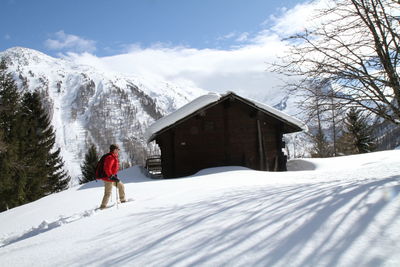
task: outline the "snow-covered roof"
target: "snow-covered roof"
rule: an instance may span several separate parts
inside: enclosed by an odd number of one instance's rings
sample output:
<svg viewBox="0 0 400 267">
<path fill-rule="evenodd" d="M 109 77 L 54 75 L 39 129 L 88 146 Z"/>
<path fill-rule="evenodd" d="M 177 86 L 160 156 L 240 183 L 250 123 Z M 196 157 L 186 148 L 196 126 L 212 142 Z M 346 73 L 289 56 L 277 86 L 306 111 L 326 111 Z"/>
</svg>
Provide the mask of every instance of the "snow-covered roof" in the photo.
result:
<svg viewBox="0 0 400 267">
<path fill-rule="evenodd" d="M 274 108 L 251 99 L 240 97 L 235 94 L 231 92 L 224 93 L 226 94 L 211 93 L 201 96 L 195 99 L 191 102 L 185 105 L 174 112 L 158 120 L 148 128 L 145 135 L 147 142 L 154 140 L 155 136 L 159 133 L 164 129 L 169 127 L 182 120 L 196 114 L 200 110 L 208 106 L 218 103 L 218 101 L 227 96 L 231 95 L 235 97 L 246 101 L 258 108 L 262 111 L 300 130 L 308 130 L 307 126 L 300 120 Z"/>
</svg>

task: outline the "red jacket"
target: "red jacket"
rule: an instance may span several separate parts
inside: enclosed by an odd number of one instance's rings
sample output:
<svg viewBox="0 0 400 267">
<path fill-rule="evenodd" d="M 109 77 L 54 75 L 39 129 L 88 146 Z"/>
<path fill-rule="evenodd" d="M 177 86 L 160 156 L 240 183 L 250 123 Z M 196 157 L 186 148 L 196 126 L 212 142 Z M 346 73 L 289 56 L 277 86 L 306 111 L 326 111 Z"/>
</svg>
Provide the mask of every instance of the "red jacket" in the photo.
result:
<svg viewBox="0 0 400 267">
<path fill-rule="evenodd" d="M 104 165 L 103 169 L 105 173 L 107 176 L 100 179 L 102 180 L 110 182 L 113 182 L 108 178 L 112 175 L 116 175 L 118 173 L 119 167 L 119 163 L 118 156 L 115 155 L 111 153 L 109 155 L 108 154 L 104 160 Z"/>
</svg>

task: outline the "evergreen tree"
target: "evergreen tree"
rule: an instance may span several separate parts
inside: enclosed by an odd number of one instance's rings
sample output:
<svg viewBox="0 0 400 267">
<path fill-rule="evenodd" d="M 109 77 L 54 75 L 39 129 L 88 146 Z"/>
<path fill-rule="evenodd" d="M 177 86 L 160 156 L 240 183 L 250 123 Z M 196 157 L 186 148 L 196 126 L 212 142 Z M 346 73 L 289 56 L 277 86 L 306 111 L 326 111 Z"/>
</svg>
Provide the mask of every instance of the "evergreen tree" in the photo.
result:
<svg viewBox="0 0 400 267">
<path fill-rule="evenodd" d="M 29 93 L 25 93 L 22 99 L 15 83 L 11 75 L 7 71 L 7 67 L 4 61 L 0 61 L 0 68 L 0 185 L 0 211 L 33 201 L 46 195 L 66 189 L 71 179 L 63 169 L 64 164 L 60 155 L 60 149 L 55 149 L 55 134 L 51 125 L 47 114 L 42 106 L 41 99 L 39 92 Z"/>
<path fill-rule="evenodd" d="M 362 115 L 360 110 L 353 108 L 352 107 L 346 115 L 345 122 L 345 126 L 344 133 L 341 139 L 341 149 L 342 153 L 347 154 L 352 154 L 367 153 L 372 151 L 375 149 L 375 145 L 372 132 L 372 128 L 367 121 L 367 117 Z"/>
<path fill-rule="evenodd" d="M 34 200 L 49 194 L 61 191 L 67 188 L 70 180 L 69 175 L 63 170 L 64 164 L 60 155 L 60 149 L 55 149 L 55 134 L 47 114 L 42 105 L 41 100 L 40 93 L 36 91 L 33 93 L 26 92 L 23 99 L 23 118 L 28 126 L 21 130 L 23 134 L 24 146 L 26 158 L 30 160 L 30 176 L 29 191 L 33 201 Z"/>
<path fill-rule="evenodd" d="M 313 144 L 314 142 L 312 153 L 311 151 L 311 156 L 313 157 L 324 158 L 332 156 L 332 153 L 329 142 L 326 139 L 326 137 L 322 128 L 320 126 L 317 130 L 317 132 L 312 138 Z"/>
<path fill-rule="evenodd" d="M 7 68 L 6 64 L 3 59 L 0 63 L 0 127 L 3 131 L 3 138 L 6 143 L 11 143 L 15 136 L 15 128 L 17 124 L 18 118 L 18 111 L 20 107 L 20 94 L 11 74 L 7 72 Z"/>
<path fill-rule="evenodd" d="M 0 154 L 0 211 L 17 206 L 26 202 L 25 186 L 27 181 L 26 176 L 26 166 L 20 159 L 18 153 L 19 144 L 18 133 L 18 128 L 21 123 L 19 116 L 19 112 L 21 105 L 18 89 L 11 75 L 7 71 L 7 67 L 3 59 L 0 63 L 0 123 L 2 147 Z"/>
<path fill-rule="evenodd" d="M 6 143 L 5 143 L 3 130 L 0 127 L 0 155 L 6 151 L 7 147 Z"/>
<path fill-rule="evenodd" d="M 55 152 L 50 153 L 47 159 L 47 166 L 49 173 L 48 172 L 47 183 L 47 194 L 59 192 L 64 190 L 68 188 L 71 179 L 67 172 L 64 169 L 64 163 L 60 155 L 61 151 L 59 147 Z"/>
<path fill-rule="evenodd" d="M 39 124 L 39 117 L 42 115 L 38 109 L 41 106 L 34 106 L 38 105 L 32 93 L 28 92 L 24 94 L 22 101 L 22 105 L 20 113 L 20 118 L 23 125 L 20 126 L 18 130 L 18 134 L 20 142 L 19 149 L 19 153 L 24 161 L 26 166 L 28 166 L 27 173 L 27 177 L 28 181 L 25 190 L 28 197 L 28 201 L 34 201 L 44 196 L 44 190 L 43 185 L 47 173 L 46 168 L 47 147 L 39 145 L 40 141 L 40 136 L 43 130 L 41 128 Z"/>
<path fill-rule="evenodd" d="M 99 160 L 99 158 L 96 147 L 92 144 L 85 155 L 85 160 L 83 164 L 81 166 L 82 175 L 82 179 L 80 179 L 80 184 L 82 184 L 95 180 L 95 172 L 97 164 Z"/>
</svg>

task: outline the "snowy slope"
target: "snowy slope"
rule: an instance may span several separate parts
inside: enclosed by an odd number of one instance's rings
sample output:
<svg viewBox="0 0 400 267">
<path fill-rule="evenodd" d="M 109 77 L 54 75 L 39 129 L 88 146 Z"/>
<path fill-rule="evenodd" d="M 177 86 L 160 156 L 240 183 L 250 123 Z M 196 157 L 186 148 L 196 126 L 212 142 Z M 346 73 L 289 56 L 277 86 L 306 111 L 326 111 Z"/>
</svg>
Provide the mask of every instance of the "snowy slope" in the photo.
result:
<svg viewBox="0 0 400 267">
<path fill-rule="evenodd" d="M 142 175 L 137 167 L 119 172 L 126 185 L 127 194 L 136 200 L 101 211 L 94 211 L 101 199 L 103 191 L 101 182 L 94 182 L 43 198 L 35 202 L 0 213 L 0 266 L 63 266 L 394 266 L 400 266 L 400 151 L 396 150 L 330 159 L 301 159 L 289 162 L 290 171 L 279 173 L 253 171 L 240 167 L 225 167 L 204 170 L 194 176 L 170 180 L 150 180 Z M 112 198 L 115 203 L 115 193 Z"/>
<path fill-rule="evenodd" d="M 45 98 L 46 106 L 51 116 L 56 133 L 56 142 L 61 149 L 66 166 L 74 180 L 80 175 L 80 165 L 90 145 L 95 144 L 98 148 L 100 153 L 106 152 L 111 143 L 118 143 L 122 149 L 121 160 L 127 163 L 142 163 L 144 158 L 143 151 L 148 147 L 143 135 L 148 125 L 162 116 L 171 112 L 195 98 L 206 92 L 198 88 L 188 87 L 182 88 L 165 81 L 158 80 L 154 77 L 137 77 L 120 74 L 97 69 L 91 66 L 79 65 L 66 59 L 54 58 L 34 50 L 20 47 L 16 47 L 0 52 L 0 59 L 5 59 L 8 65 L 8 71 L 12 73 L 20 89 L 30 91 L 39 90 Z"/>
</svg>

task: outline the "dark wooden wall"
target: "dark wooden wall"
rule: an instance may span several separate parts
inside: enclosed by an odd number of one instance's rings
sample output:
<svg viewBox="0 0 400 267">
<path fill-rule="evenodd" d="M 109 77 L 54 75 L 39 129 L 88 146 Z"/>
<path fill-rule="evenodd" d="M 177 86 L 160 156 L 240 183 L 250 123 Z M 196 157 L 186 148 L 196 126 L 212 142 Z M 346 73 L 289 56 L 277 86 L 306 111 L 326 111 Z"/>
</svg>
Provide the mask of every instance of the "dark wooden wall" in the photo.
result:
<svg viewBox="0 0 400 267">
<path fill-rule="evenodd" d="M 243 166 L 258 170 L 284 170 L 285 166 L 281 163 L 283 155 L 280 148 L 282 144 L 282 123 L 276 119 L 271 117 L 240 101 L 227 99 L 225 101 L 203 111 L 159 135 L 156 139 L 161 151 L 163 175 L 168 178 L 185 176 L 193 174 L 202 169 L 220 166 Z"/>
</svg>

